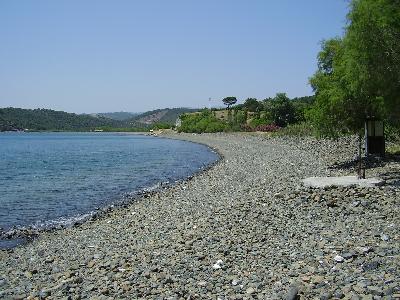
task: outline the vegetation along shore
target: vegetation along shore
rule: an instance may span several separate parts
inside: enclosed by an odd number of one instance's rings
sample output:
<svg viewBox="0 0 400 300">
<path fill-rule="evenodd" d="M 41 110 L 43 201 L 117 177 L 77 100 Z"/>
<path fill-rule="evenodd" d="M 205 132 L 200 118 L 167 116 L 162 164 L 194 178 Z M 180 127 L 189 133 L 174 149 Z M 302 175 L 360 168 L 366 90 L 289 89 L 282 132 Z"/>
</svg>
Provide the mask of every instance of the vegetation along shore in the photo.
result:
<svg viewBox="0 0 400 300">
<path fill-rule="evenodd" d="M 367 188 L 354 187 L 342 188 L 312 189 L 301 186 L 301 179 L 309 176 L 346 174 L 353 172 L 352 163 L 356 141 L 350 137 L 337 140 L 316 140 L 312 138 L 273 138 L 243 134 L 173 134 L 168 136 L 207 144 L 220 152 L 223 159 L 211 169 L 177 185 L 145 197 L 125 208 L 119 208 L 102 217 L 73 228 L 45 233 L 31 243 L 0 254 L 0 298 L 95 299 L 293 299 L 300 296 L 304 299 L 324 298 L 365 299 L 394 299 L 399 297 L 400 271 L 399 201 L 398 162 L 389 160 L 368 171 L 370 176 L 379 175 L 387 180 L 383 187 Z"/>
</svg>

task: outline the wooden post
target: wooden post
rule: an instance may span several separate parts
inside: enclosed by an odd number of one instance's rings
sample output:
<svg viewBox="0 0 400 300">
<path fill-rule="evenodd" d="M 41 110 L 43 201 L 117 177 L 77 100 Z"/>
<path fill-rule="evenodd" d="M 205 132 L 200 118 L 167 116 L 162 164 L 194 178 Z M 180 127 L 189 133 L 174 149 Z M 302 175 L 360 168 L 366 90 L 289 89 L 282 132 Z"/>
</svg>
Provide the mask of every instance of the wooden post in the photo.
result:
<svg viewBox="0 0 400 300">
<path fill-rule="evenodd" d="M 361 179 L 365 179 L 365 169 L 363 172 L 362 167 L 362 137 L 361 132 L 359 132 L 359 136 L 358 141 L 359 141 L 358 154 L 358 178 Z"/>
</svg>

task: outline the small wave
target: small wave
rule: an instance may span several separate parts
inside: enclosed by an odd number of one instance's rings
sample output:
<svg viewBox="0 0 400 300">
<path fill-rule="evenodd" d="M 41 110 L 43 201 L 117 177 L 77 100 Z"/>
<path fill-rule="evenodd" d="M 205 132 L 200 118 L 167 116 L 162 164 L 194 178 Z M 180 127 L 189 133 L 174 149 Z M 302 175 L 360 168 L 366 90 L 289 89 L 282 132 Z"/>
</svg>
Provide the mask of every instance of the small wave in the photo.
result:
<svg viewBox="0 0 400 300">
<path fill-rule="evenodd" d="M 69 217 L 62 217 L 52 220 L 41 221 L 31 225 L 23 226 L 16 226 L 9 229 L 4 230 L 0 230 L 0 240 L 6 240 L 22 238 L 32 238 L 36 236 L 40 233 L 44 231 L 49 231 L 49 230 L 66 228 L 74 226 L 81 224 L 94 216 L 97 212 L 91 212 Z"/>
<path fill-rule="evenodd" d="M 70 217 L 61 217 L 54 220 L 49 220 L 37 223 L 32 226 L 33 228 L 42 229 L 40 228 L 47 229 L 48 229 L 60 227 L 70 227 L 77 224 L 77 223 L 81 223 L 85 221 L 91 217 L 96 213 L 94 212 L 90 212 Z"/>
</svg>

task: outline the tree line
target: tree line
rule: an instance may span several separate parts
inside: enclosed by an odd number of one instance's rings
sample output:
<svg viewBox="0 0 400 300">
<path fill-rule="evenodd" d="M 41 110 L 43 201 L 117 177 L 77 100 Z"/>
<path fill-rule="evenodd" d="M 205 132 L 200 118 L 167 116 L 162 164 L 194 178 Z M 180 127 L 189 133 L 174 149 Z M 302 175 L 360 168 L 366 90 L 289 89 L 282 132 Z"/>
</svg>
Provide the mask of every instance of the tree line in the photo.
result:
<svg viewBox="0 0 400 300">
<path fill-rule="evenodd" d="M 10 108 L 0 108 L 0 131 L 13 130 L 22 130 L 26 129 L 33 130 L 54 130 L 77 131 L 86 131 L 105 126 L 114 127 L 120 127 L 121 123 L 122 122 L 103 117 L 93 117 L 89 115 L 80 115 L 47 109 L 32 109 Z"/>
<path fill-rule="evenodd" d="M 292 124 L 299 124 L 306 121 L 306 112 L 315 100 L 313 96 L 298 97 L 291 99 L 284 93 L 277 93 L 275 97 L 270 98 L 266 98 L 260 101 L 255 98 L 247 98 L 244 103 L 235 105 L 237 101 L 236 97 L 231 96 L 223 99 L 222 102 L 227 105 L 227 109 L 205 109 L 197 113 L 185 114 L 181 116 L 181 122 L 180 131 L 189 132 L 198 132 L 243 131 L 274 131 Z"/>
</svg>

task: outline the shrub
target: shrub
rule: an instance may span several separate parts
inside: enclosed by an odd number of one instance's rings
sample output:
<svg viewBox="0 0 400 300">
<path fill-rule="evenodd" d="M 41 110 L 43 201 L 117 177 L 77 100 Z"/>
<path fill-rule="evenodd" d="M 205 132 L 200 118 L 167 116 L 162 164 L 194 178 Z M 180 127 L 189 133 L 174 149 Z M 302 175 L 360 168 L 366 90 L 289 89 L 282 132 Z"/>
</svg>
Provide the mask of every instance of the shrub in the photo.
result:
<svg viewBox="0 0 400 300">
<path fill-rule="evenodd" d="M 397 127 L 390 124 L 385 124 L 385 139 L 390 142 L 399 143 L 400 143 L 400 128 Z"/>
<path fill-rule="evenodd" d="M 265 125 L 266 124 L 266 120 L 259 118 L 255 118 L 257 117 L 250 119 L 250 125 L 253 129 L 261 125 Z"/>
<path fill-rule="evenodd" d="M 240 126 L 242 131 L 249 132 L 255 131 L 254 130 L 250 125 L 246 124 L 243 124 Z"/>
<path fill-rule="evenodd" d="M 274 135 L 281 136 L 308 136 L 315 135 L 315 131 L 313 127 L 312 127 L 310 123 L 302 122 L 304 123 L 296 124 L 292 124 L 278 131 L 274 132 Z"/>
<path fill-rule="evenodd" d="M 212 112 L 206 109 L 199 113 L 188 114 L 181 116 L 181 125 L 178 130 L 181 132 L 197 133 L 210 132 L 208 133 L 215 132 L 220 132 L 225 130 L 227 126 L 225 122 L 220 120 L 216 118 Z"/>
<path fill-rule="evenodd" d="M 264 125 L 260 125 L 255 128 L 255 131 L 269 132 L 273 132 L 277 131 L 281 129 L 282 128 L 274 124 L 262 124 Z"/>
</svg>

